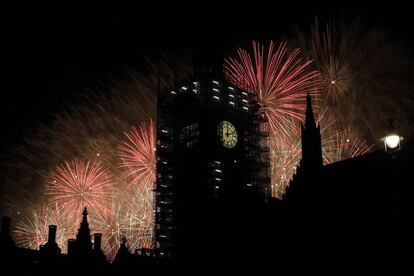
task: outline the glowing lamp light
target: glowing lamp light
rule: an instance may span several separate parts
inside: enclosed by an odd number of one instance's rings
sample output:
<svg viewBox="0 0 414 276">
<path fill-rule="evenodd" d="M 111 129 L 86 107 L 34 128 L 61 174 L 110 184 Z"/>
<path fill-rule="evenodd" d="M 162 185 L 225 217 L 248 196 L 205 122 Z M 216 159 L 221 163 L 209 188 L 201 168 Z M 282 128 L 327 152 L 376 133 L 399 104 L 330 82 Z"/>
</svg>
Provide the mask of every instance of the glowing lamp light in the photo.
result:
<svg viewBox="0 0 414 276">
<path fill-rule="evenodd" d="M 398 151 L 401 147 L 401 142 L 403 139 L 403 137 L 397 134 L 394 130 L 393 123 L 393 119 L 389 119 L 389 133 L 384 137 L 380 140 L 384 141 L 385 151 L 391 153 Z"/>
<path fill-rule="evenodd" d="M 403 139 L 404 138 L 396 134 L 391 134 L 387 136 L 386 136 L 384 140 L 386 153 L 387 152 L 395 152 L 401 149 L 401 145 L 400 143 Z"/>
<path fill-rule="evenodd" d="M 400 141 L 400 137 L 397 135 L 390 135 L 385 138 L 385 143 L 389 148 L 393 149 L 399 146 Z"/>
<path fill-rule="evenodd" d="M 401 144 L 400 144 L 403 139 L 403 137 L 398 135 L 399 134 L 392 133 L 382 138 L 382 141 L 384 141 L 385 151 L 388 152 L 393 152 L 397 151 L 401 148 Z"/>
</svg>

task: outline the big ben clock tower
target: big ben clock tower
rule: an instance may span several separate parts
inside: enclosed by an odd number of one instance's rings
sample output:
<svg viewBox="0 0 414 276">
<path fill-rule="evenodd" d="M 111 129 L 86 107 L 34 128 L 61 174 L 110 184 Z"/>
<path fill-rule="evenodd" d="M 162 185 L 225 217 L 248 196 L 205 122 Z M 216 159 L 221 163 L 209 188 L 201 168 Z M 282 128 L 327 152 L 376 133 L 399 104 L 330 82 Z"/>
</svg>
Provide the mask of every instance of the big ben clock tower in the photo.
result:
<svg viewBox="0 0 414 276">
<path fill-rule="evenodd" d="M 183 82 L 159 95 L 157 114 L 157 173 L 155 197 L 155 233 L 157 253 L 160 257 L 175 258 L 184 257 L 197 250 L 207 252 L 225 241 L 225 231 L 238 225 L 229 222 L 240 218 L 241 206 L 249 208 L 258 202 L 263 204 L 271 194 L 270 187 L 268 134 L 266 122 L 254 95 L 238 89 L 216 75 L 205 73 L 190 80 Z"/>
</svg>

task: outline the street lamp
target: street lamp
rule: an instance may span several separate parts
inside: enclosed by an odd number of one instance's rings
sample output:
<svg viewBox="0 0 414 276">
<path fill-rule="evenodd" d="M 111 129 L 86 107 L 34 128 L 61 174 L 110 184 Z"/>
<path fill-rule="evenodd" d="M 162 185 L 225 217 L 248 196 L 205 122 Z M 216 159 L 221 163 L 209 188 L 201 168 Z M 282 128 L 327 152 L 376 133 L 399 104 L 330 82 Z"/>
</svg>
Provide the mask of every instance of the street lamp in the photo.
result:
<svg viewBox="0 0 414 276">
<path fill-rule="evenodd" d="M 389 119 L 389 130 L 387 135 L 380 140 L 384 141 L 385 151 L 388 153 L 393 153 L 401 149 L 401 142 L 403 139 L 403 137 L 396 133 L 393 127 L 393 119 Z"/>
</svg>

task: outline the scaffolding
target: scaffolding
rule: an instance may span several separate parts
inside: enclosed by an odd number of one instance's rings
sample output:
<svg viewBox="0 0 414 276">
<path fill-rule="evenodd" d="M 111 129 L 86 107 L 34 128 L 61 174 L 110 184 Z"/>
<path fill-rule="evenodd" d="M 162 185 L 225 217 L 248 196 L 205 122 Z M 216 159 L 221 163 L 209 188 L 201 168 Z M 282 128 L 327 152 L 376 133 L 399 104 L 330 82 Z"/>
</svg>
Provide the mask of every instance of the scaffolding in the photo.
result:
<svg viewBox="0 0 414 276">
<path fill-rule="evenodd" d="M 200 178 L 193 181 L 205 186 L 198 189 L 198 196 L 202 192 L 206 198 L 218 198 L 223 197 L 227 171 L 223 160 L 211 158 L 211 150 L 199 145 L 204 143 L 207 139 L 201 129 L 201 125 L 209 124 L 207 116 L 218 116 L 218 114 L 229 114 L 243 125 L 242 141 L 239 141 L 242 154 L 239 160 L 233 160 L 240 163 L 241 173 L 236 188 L 246 194 L 261 195 L 264 202 L 271 196 L 270 183 L 269 140 L 268 124 L 262 108 L 257 102 L 256 95 L 240 90 L 223 80 L 207 78 L 180 83 L 159 96 L 157 114 L 157 146 L 156 150 L 157 160 L 156 187 L 154 194 L 155 198 L 155 240 L 156 254 L 161 257 L 173 257 L 175 253 L 182 228 L 183 211 L 182 202 L 183 178 L 185 162 L 194 162 L 190 164 L 194 170 L 200 170 L 192 176 Z M 185 155 L 191 156 L 191 161 L 186 161 Z"/>
</svg>

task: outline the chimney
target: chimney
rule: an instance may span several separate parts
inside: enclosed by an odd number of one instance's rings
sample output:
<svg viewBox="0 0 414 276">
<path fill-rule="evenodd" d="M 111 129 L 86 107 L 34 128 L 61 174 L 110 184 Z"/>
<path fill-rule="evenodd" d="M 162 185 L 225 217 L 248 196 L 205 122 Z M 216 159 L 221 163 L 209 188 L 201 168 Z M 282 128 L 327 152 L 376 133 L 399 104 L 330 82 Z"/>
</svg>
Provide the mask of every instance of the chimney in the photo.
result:
<svg viewBox="0 0 414 276">
<path fill-rule="evenodd" d="M 2 217 L 2 225 L 1 236 L 6 237 L 10 236 L 10 228 L 11 218 L 9 217 Z"/>
<path fill-rule="evenodd" d="M 49 243 L 56 243 L 56 232 L 57 226 L 55 225 L 49 225 L 48 242 Z"/>
<path fill-rule="evenodd" d="M 101 249 L 101 242 L 102 234 L 100 233 L 95 233 L 94 236 L 94 250 L 96 251 L 100 251 Z"/>
<path fill-rule="evenodd" d="M 76 251 L 76 240 L 74 239 L 69 239 L 68 241 L 68 245 L 67 252 L 68 256 L 74 255 Z"/>
</svg>

